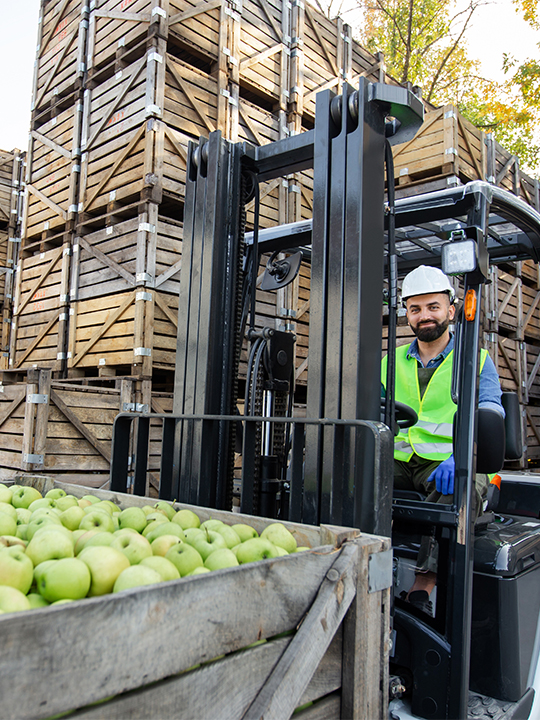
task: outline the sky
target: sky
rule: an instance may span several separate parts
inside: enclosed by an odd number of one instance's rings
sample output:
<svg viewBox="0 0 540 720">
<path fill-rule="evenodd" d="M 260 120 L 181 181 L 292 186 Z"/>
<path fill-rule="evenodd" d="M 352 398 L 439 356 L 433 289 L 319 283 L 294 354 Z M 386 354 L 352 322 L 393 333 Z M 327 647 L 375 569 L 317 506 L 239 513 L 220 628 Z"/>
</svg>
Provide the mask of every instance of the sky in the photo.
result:
<svg viewBox="0 0 540 720">
<path fill-rule="evenodd" d="M 0 116 L 0 149 L 9 150 L 16 148 L 26 150 L 28 142 L 33 69 L 37 39 L 37 28 L 40 0 L 20 0 L 16 2 L 0 1 L 0 96 L 3 101 Z M 515 12 L 512 0 L 490 0 L 478 10 L 468 36 L 469 56 L 481 60 L 483 73 L 487 77 L 498 80 L 501 76 L 502 52 L 513 54 L 519 61 L 538 54 L 538 36 Z M 351 17 L 346 15 L 346 20 L 354 24 Z M 461 5 L 466 0 L 459 0 Z"/>
</svg>

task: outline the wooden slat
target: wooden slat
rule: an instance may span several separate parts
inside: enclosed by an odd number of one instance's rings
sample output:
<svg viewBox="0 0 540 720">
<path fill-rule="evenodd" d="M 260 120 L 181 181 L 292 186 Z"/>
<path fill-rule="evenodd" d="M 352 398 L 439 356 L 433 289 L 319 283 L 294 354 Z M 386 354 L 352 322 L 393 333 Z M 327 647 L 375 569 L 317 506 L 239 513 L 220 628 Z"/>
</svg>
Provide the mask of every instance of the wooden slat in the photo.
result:
<svg viewBox="0 0 540 720">
<path fill-rule="evenodd" d="M 104 324 L 97 328 L 90 339 L 84 344 L 82 349 L 73 360 L 70 367 L 75 367 L 89 351 L 108 330 L 123 314 L 127 309 L 135 300 L 135 294 L 131 292 L 119 308 L 115 312 L 111 312 Z"/>
<path fill-rule="evenodd" d="M 51 400 L 54 404 L 77 429 L 83 436 L 102 456 L 106 461 L 110 463 L 111 457 L 111 447 L 99 441 L 91 430 L 79 419 L 73 410 L 68 407 L 54 388 L 51 388 L 50 395 Z"/>
<path fill-rule="evenodd" d="M 67 212 L 60 206 L 52 201 L 52 200 L 30 183 L 29 182 L 26 186 L 29 192 L 36 197 L 48 207 L 57 215 L 65 221 L 67 218 Z"/>
<path fill-rule="evenodd" d="M 41 342 L 45 336 L 46 336 L 57 321 L 62 308 L 59 308 L 54 314 L 46 326 L 43 327 L 34 340 L 23 353 L 21 357 L 16 360 L 13 367 L 18 368 Z"/>
<path fill-rule="evenodd" d="M 32 286 L 25 300 L 16 308 L 15 313 L 16 315 L 20 315 L 28 303 L 30 301 L 49 275 L 62 255 L 63 251 L 63 247 L 59 247 L 52 255 L 49 263 L 44 271 Z"/>
<path fill-rule="evenodd" d="M 4 424 L 11 416 L 21 403 L 26 395 L 26 385 L 22 385 L 16 389 L 16 393 L 14 398 L 0 414 L 0 426 Z"/>
<path fill-rule="evenodd" d="M 331 569 L 327 571 L 316 598 L 298 631 L 254 701 L 244 715 L 242 720 L 281 720 L 290 716 L 298 704 L 331 640 L 335 633 L 356 593 L 356 565 L 358 561 L 358 547 L 352 543 L 344 546 Z"/>
<path fill-rule="evenodd" d="M 177 13 L 169 18 L 169 27 L 181 23 L 190 18 L 198 15 L 207 12 L 222 6 L 222 0 L 210 0 L 210 2 L 203 2 L 196 5 L 193 8 Z"/>
</svg>

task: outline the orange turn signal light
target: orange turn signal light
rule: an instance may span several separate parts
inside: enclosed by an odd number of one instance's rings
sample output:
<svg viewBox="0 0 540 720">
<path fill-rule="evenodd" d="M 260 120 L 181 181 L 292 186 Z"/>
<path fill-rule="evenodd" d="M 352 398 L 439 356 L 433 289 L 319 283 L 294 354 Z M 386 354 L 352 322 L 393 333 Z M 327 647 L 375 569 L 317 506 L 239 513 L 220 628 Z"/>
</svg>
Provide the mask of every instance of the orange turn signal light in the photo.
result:
<svg viewBox="0 0 540 720">
<path fill-rule="evenodd" d="M 465 317 L 467 321 L 471 321 L 475 319 L 476 312 L 477 306 L 477 295 L 474 289 L 470 288 L 467 292 L 465 296 L 464 305 L 464 311 Z"/>
</svg>

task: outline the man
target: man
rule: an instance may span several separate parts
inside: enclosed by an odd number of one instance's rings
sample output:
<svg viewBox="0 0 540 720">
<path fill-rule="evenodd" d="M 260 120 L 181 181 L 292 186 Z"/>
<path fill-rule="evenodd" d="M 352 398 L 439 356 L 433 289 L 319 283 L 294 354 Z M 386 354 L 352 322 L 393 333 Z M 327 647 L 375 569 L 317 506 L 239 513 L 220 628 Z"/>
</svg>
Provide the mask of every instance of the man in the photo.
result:
<svg viewBox="0 0 540 720">
<path fill-rule="evenodd" d="M 420 266 L 405 277 L 402 288 L 402 299 L 406 307 L 407 320 L 416 338 L 410 345 L 399 347 L 396 352 L 396 400 L 412 407 L 418 413 L 418 423 L 406 430 L 401 430 L 395 439 L 394 454 L 394 488 L 421 491 L 429 502 L 453 503 L 455 469 L 452 440 L 453 417 L 456 409 L 451 397 L 452 368 L 454 339 L 448 327 L 455 317 L 455 294 L 447 276 L 436 267 Z M 408 601 L 426 612 L 430 612 L 429 596 L 436 585 L 437 558 L 438 550 L 433 537 L 425 537 L 422 542 L 417 562 L 415 582 L 407 596 Z M 495 366 L 486 351 L 482 350 L 480 362 L 479 405 L 493 408 L 503 414 L 500 385 Z M 482 511 L 482 498 L 487 490 L 488 480 L 486 475 L 477 474 L 474 513 L 478 516 Z M 382 369 L 382 381 L 385 385 L 387 361 L 384 357 Z"/>
</svg>

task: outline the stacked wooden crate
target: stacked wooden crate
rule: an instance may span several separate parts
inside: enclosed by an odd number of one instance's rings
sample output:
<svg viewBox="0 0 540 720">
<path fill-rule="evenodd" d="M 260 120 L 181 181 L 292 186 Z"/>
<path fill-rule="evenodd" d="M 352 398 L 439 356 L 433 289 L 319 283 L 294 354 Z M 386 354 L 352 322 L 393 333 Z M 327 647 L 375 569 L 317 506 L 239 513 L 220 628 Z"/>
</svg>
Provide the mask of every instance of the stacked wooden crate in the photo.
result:
<svg viewBox="0 0 540 720">
<path fill-rule="evenodd" d="M 48 469 L 22 459 L 44 454 L 33 450 L 33 440 L 11 430 L 10 422 L 23 429 L 20 403 L 15 407 L 17 378 L 27 386 L 26 372 L 51 370 L 53 383 L 68 379 L 76 384 L 64 406 L 77 414 L 78 397 L 90 398 L 91 392 L 79 390 L 89 378 L 100 377 L 105 409 L 113 396 L 108 378 L 134 378 L 138 406 L 149 405 L 153 388 L 172 390 L 176 341 L 187 143 L 218 129 L 228 139 L 261 145 L 313 127 L 316 93 L 326 87 L 340 93 L 344 81 L 356 84 L 361 74 L 376 82 L 385 79 L 380 57 L 372 56 L 352 41 L 350 28 L 341 21 L 332 21 L 304 3 L 221 0 L 96 0 L 89 5 L 81 0 L 44 0 L 36 61 L 22 244 L 17 266 L 9 360 L 2 429 L 16 446 L 5 467 Z M 295 284 L 274 294 L 258 292 L 257 321 L 297 333 L 297 382 L 306 384 L 309 311 L 309 267 L 304 267 Z M 312 217 L 312 174 L 304 171 L 261 186 L 260 223 L 263 227 Z M 86 468 L 102 481 L 104 457 L 92 442 Z M 253 202 L 247 206 L 248 229 L 253 224 Z M 71 472 L 68 459 L 58 472 Z"/>
<path fill-rule="evenodd" d="M 385 77 L 380 60 L 353 43 L 349 27 L 339 20 L 333 22 L 308 5 L 248 0 L 241 5 L 231 0 L 191 3 L 184 0 L 97 0 L 88 6 L 80 0 L 44 2 L 36 67 L 22 258 L 19 267 L 10 361 L 12 370 L 44 365 L 60 376 L 139 374 L 148 378 L 157 371 L 173 373 L 187 143 L 218 129 L 229 139 L 261 145 L 313 126 L 316 92 L 327 87 L 339 92 L 344 81 L 356 83 L 360 74 L 378 82 Z M 265 183 L 261 188 L 260 224 L 264 227 L 311 217 L 312 178 L 308 171 Z M 307 300 L 298 280 L 295 286 L 270 297 L 260 295 L 261 322 L 295 330 L 307 337 Z M 300 353 L 297 359 L 299 381 L 305 382 L 305 357 Z M 253 204 L 248 207 L 248 226 L 253 220 Z"/>
<path fill-rule="evenodd" d="M 13 310 L 13 281 L 18 258 L 21 235 L 23 174 L 25 159 L 25 154 L 16 149 L 10 152 L 0 151 L 0 307 L 2 311 L 2 321 L 0 363 L 0 369 L 8 368 L 9 348 Z"/>
<path fill-rule="evenodd" d="M 170 412 L 172 408 L 172 394 L 154 389 L 149 381 L 141 381 L 135 377 L 87 380 L 53 380 L 51 369 L 39 368 L 14 373 L 7 371 L 2 374 L 0 398 L 0 431 L 2 438 L 0 453 L 0 480 L 11 477 L 18 472 L 44 472 L 66 482 L 75 482 L 91 487 L 102 487 L 108 484 L 113 420 L 117 414 L 124 411 L 139 411 Z M 148 478 L 150 490 L 156 495 L 158 487 L 160 429 L 156 429 L 152 436 Z"/>
</svg>

